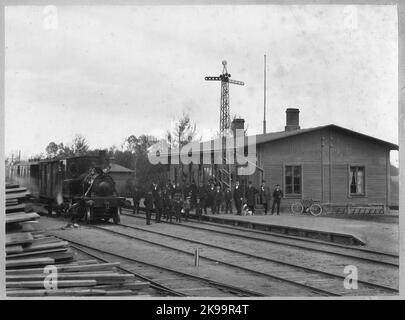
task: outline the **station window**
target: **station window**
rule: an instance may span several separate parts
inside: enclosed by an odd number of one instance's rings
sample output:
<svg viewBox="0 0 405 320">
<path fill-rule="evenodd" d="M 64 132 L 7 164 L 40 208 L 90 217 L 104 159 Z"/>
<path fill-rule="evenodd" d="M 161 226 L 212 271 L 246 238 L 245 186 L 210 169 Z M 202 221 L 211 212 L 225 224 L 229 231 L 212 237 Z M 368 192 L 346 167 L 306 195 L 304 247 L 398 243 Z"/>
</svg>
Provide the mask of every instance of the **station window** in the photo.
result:
<svg viewBox="0 0 405 320">
<path fill-rule="evenodd" d="M 353 195 L 364 195 L 365 193 L 365 168 L 362 166 L 350 166 L 350 194 Z"/>
<path fill-rule="evenodd" d="M 285 167 L 285 194 L 288 195 L 301 195 L 302 189 L 302 183 L 301 166 L 299 165 L 288 165 L 286 166 Z"/>
</svg>

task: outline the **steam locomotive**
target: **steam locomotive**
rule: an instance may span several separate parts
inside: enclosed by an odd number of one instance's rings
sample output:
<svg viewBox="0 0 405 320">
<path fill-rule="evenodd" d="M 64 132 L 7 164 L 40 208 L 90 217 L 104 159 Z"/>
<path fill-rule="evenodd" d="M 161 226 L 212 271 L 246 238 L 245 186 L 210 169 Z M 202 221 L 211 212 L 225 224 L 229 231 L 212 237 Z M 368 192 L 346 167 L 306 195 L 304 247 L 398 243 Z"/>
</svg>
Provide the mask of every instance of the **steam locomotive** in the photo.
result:
<svg viewBox="0 0 405 320">
<path fill-rule="evenodd" d="M 28 173 L 29 184 L 33 190 L 37 189 L 37 194 L 41 201 L 46 203 L 49 213 L 55 212 L 60 215 L 65 215 L 70 216 L 74 219 L 81 219 L 89 223 L 99 220 L 109 221 L 111 218 L 117 225 L 120 221 L 120 215 L 121 209 L 125 204 L 125 198 L 119 197 L 115 187 L 115 182 L 108 173 L 109 161 L 104 151 L 100 151 L 98 155 L 92 155 L 76 156 L 63 159 L 42 160 L 34 163 L 30 163 Z"/>
</svg>

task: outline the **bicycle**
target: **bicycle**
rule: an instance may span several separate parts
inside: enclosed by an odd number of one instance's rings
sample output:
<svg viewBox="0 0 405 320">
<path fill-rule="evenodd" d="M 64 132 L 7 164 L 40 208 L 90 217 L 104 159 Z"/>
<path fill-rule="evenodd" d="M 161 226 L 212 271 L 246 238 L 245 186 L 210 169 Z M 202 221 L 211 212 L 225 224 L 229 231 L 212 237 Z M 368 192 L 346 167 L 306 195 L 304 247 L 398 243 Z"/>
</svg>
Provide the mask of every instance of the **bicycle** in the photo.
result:
<svg viewBox="0 0 405 320">
<path fill-rule="evenodd" d="M 296 202 L 294 202 L 291 206 L 291 212 L 294 214 L 298 214 L 309 213 L 314 216 L 318 216 L 322 214 L 323 210 L 322 205 L 311 199 L 303 199 Z"/>
</svg>

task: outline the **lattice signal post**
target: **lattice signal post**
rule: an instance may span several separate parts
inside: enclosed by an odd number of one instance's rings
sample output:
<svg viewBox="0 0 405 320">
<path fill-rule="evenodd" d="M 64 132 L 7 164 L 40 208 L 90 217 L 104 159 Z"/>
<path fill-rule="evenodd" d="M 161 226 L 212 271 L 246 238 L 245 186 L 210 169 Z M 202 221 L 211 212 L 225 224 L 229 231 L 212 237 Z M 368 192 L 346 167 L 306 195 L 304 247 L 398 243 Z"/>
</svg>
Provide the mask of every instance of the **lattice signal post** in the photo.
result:
<svg viewBox="0 0 405 320">
<path fill-rule="evenodd" d="M 243 86 L 245 82 L 230 79 L 231 75 L 228 72 L 226 67 L 227 63 L 224 59 L 222 62 L 223 66 L 223 70 L 222 74 L 218 77 L 214 77 L 210 76 L 205 77 L 205 80 L 210 81 L 221 81 L 221 93 L 220 116 L 220 133 L 223 133 L 225 130 L 230 128 L 230 118 L 229 95 L 229 83 Z"/>
</svg>

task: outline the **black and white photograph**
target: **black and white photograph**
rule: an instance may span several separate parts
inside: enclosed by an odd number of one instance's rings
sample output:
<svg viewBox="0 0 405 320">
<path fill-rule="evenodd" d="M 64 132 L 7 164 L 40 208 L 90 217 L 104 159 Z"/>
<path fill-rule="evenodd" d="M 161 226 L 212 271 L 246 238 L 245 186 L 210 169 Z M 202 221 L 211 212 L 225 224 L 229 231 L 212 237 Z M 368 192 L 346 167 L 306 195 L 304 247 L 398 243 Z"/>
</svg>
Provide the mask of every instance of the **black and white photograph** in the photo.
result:
<svg viewBox="0 0 405 320">
<path fill-rule="evenodd" d="M 400 197 L 399 150 L 401 126 L 405 125 L 399 109 L 399 59 L 400 42 L 398 4 L 279 3 L 195 2 L 141 4 L 126 2 L 122 4 L 25 3 L 4 5 L 4 144 L 2 237 L 4 292 L 5 299 L 132 299 L 137 300 L 216 299 L 225 301 L 198 311 L 202 314 L 243 315 L 247 312 L 243 299 L 311 299 L 396 298 L 400 297 Z M 190 317 L 192 309 L 162 303 L 154 314 Z"/>
</svg>

